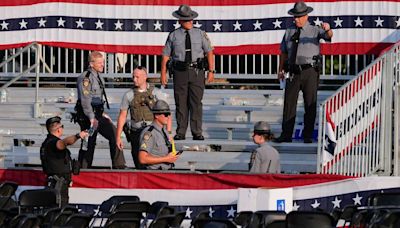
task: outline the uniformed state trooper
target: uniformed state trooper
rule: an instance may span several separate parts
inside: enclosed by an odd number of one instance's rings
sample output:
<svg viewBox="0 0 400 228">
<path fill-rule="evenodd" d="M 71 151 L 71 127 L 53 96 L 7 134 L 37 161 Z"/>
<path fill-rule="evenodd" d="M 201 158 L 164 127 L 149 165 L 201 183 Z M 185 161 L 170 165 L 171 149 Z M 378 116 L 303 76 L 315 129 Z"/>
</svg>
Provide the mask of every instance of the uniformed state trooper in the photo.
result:
<svg viewBox="0 0 400 228">
<path fill-rule="evenodd" d="M 96 143 L 97 133 L 99 133 L 109 141 L 110 154 L 112 162 L 112 167 L 118 169 L 125 168 L 125 159 L 122 151 L 117 149 L 116 140 L 116 128 L 113 124 L 111 119 L 108 115 L 104 113 L 104 104 L 106 104 L 108 109 L 109 106 L 105 92 L 104 79 L 100 77 L 100 73 L 103 72 L 104 64 L 104 57 L 100 52 L 94 51 L 89 55 L 89 69 L 83 72 L 77 79 L 77 87 L 78 99 L 76 107 L 77 115 L 81 117 L 79 123 L 82 130 L 93 128 L 93 133 L 89 136 L 87 150 L 85 150 L 81 147 L 79 154 L 79 160 L 82 168 L 91 168 L 92 166 L 94 152 Z"/>
<path fill-rule="evenodd" d="M 260 121 L 255 123 L 254 127 L 253 136 L 253 142 L 260 146 L 252 152 L 250 164 L 250 172 L 255 173 L 281 173 L 280 162 L 280 156 L 277 150 L 268 144 L 267 142 L 271 140 L 273 136 L 270 129 L 270 125 L 264 121 Z"/>
<path fill-rule="evenodd" d="M 72 168 L 70 152 L 67 148 L 68 145 L 74 144 L 77 140 L 88 136 L 87 131 L 82 131 L 76 134 L 60 139 L 64 131 L 64 127 L 61 123 L 61 118 L 57 116 L 46 120 L 46 126 L 48 134 L 41 146 L 40 151 L 40 156 L 43 170 L 47 177 L 47 187 L 55 189 L 60 193 L 61 200 L 61 206 L 68 204 L 69 197 L 68 192 L 69 186 L 71 182 L 71 176 Z"/>
<path fill-rule="evenodd" d="M 162 53 L 161 74 L 161 84 L 167 85 L 167 62 L 170 61 L 169 67 L 169 71 L 173 76 L 177 126 L 175 140 L 184 140 L 190 115 L 190 123 L 191 131 L 194 140 L 204 140 L 202 133 L 202 114 L 203 116 L 202 100 L 205 87 L 205 71 L 208 71 L 207 78 L 207 82 L 213 82 L 215 70 L 214 67 L 213 48 L 207 34 L 202 30 L 193 27 L 193 19 L 197 17 L 198 13 L 194 11 L 187 5 L 181 5 L 177 11 L 174 11 L 172 15 L 178 19 L 181 27 L 170 33 L 168 37 Z"/>
<path fill-rule="evenodd" d="M 173 164 L 180 156 L 169 152 L 173 151 L 172 150 L 171 142 L 169 140 L 168 135 L 164 127 L 167 125 L 170 114 L 170 109 L 168 104 L 163 100 L 158 100 L 155 104 L 152 109 L 154 119 L 151 125 L 147 126 L 141 133 L 140 140 L 139 157 L 139 161 L 143 167 L 143 168 L 153 170 L 160 170 L 171 169 L 173 166 Z"/>
<path fill-rule="evenodd" d="M 320 54 L 320 40 L 330 41 L 333 33 L 328 23 L 323 23 L 319 26 L 311 25 L 308 21 L 308 14 L 314 9 L 308 6 L 303 2 L 296 2 L 293 9 L 288 11 L 289 14 L 294 16 L 294 24 L 287 29 L 281 43 L 281 49 L 278 79 L 285 79 L 285 73 L 290 74 L 286 81 L 282 128 L 282 134 L 274 141 L 279 143 L 284 142 L 291 142 L 296 116 L 297 103 L 299 91 L 302 90 L 303 94 L 305 111 L 304 118 L 304 124 L 303 135 L 304 143 L 312 143 L 312 140 L 316 113 L 317 91 L 319 82 Z"/>
<path fill-rule="evenodd" d="M 122 130 L 126 133 L 131 145 L 131 151 L 134 163 L 136 168 L 140 169 L 140 164 L 138 160 L 139 146 L 140 134 L 142 129 L 153 121 L 153 114 L 151 110 L 158 98 L 161 97 L 161 91 L 148 83 L 147 82 L 147 71 L 145 67 L 139 66 L 132 72 L 134 87 L 125 93 L 122 99 L 117 125 L 117 130 L 116 137 L 117 145 L 120 150 L 123 150 L 123 143 L 121 139 Z M 126 120 L 129 109 L 131 119 L 125 127 Z"/>
</svg>

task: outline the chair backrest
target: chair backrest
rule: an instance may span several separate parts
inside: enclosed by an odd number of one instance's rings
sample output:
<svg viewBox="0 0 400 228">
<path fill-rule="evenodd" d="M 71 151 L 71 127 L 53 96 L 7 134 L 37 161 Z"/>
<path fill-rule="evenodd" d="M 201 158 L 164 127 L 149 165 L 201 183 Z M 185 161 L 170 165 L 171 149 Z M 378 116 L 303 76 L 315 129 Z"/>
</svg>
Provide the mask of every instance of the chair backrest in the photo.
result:
<svg viewBox="0 0 400 228">
<path fill-rule="evenodd" d="M 30 228 L 35 228 L 40 227 L 41 220 L 37 217 L 33 215 L 27 215 L 22 218 L 21 219 L 18 224 L 17 227 Z"/>
<path fill-rule="evenodd" d="M 263 217 L 262 214 L 258 213 L 253 213 L 250 218 L 249 222 L 243 227 L 248 228 L 261 228 L 263 224 L 262 219 L 263 221 Z"/>
<path fill-rule="evenodd" d="M 165 206 L 161 208 L 158 212 L 156 217 L 159 217 L 169 215 L 173 215 L 175 213 L 175 209 L 169 206 Z"/>
<path fill-rule="evenodd" d="M 293 211 L 286 215 L 286 227 L 289 228 L 297 228 L 301 227 L 314 228 L 331 228 L 335 225 L 333 219 L 328 213 L 315 211 Z"/>
<path fill-rule="evenodd" d="M 102 216 L 103 216 L 111 214 L 111 213 L 115 206 L 124 201 L 140 201 L 140 199 L 138 196 L 132 195 L 115 195 L 117 196 L 113 196 L 103 202 L 102 203 L 99 208 L 99 213 L 100 211 Z"/>
<path fill-rule="evenodd" d="M 140 219 L 138 220 L 143 219 L 143 215 L 142 211 L 126 210 L 121 211 L 117 210 L 118 211 L 114 211 L 108 218 L 109 220 L 116 219 L 127 219 L 129 218 Z"/>
<path fill-rule="evenodd" d="M 196 221 L 198 219 L 203 219 L 210 218 L 210 214 L 209 210 L 203 210 L 201 211 L 193 218 L 191 222 L 191 226 L 193 226 L 195 220 Z"/>
<path fill-rule="evenodd" d="M 112 220 L 107 220 L 107 223 L 105 224 L 105 228 L 140 228 L 141 223 L 140 220 L 136 219 L 114 219 Z"/>
<path fill-rule="evenodd" d="M 164 215 L 166 216 L 162 216 L 158 217 L 152 221 L 149 227 L 150 228 L 169 228 L 170 226 L 169 227 L 170 222 L 174 219 L 174 215 Z"/>
<path fill-rule="evenodd" d="M 61 208 L 52 208 L 48 210 L 42 215 L 44 216 L 43 220 L 43 224 L 48 224 L 48 225 L 52 224 L 57 216 L 57 215 L 61 213 Z"/>
<path fill-rule="evenodd" d="M 236 225 L 231 221 L 227 219 L 208 218 L 203 218 L 205 219 L 197 219 L 193 221 L 193 227 L 196 228 L 236 228 Z"/>
<path fill-rule="evenodd" d="M 249 224 L 251 217 L 253 214 L 253 212 L 251 211 L 242 211 L 238 213 L 233 220 L 236 224 L 244 227 L 245 226 Z"/>
<path fill-rule="evenodd" d="M 7 209 L 17 206 L 17 204 L 14 199 L 10 196 L 0 196 L 0 209 Z"/>
<path fill-rule="evenodd" d="M 178 212 L 173 215 L 175 217 L 170 221 L 169 225 L 170 227 L 174 227 L 178 228 L 182 226 L 181 225 L 184 219 L 185 219 L 186 213 L 185 211 L 180 211 L 182 212 Z"/>
<path fill-rule="evenodd" d="M 286 224 L 285 220 L 281 221 L 274 221 L 270 223 L 269 224 L 264 226 L 266 228 L 286 228 Z"/>
<path fill-rule="evenodd" d="M 257 211 L 254 213 L 260 215 L 261 219 L 261 223 L 265 226 L 269 224 L 274 221 L 285 221 L 286 217 L 286 212 L 284 211 L 280 211 L 267 210 L 263 211 Z"/>
<path fill-rule="evenodd" d="M 85 228 L 89 226 L 90 222 L 92 219 L 92 215 L 90 214 L 73 214 L 68 217 L 63 226 L 67 227 L 80 228 Z"/>
<path fill-rule="evenodd" d="M 371 206 L 400 206 L 400 194 L 399 192 L 395 192 L 393 193 L 380 193 L 372 194 L 368 199 L 368 205 Z"/>
<path fill-rule="evenodd" d="M 32 190 L 25 190 L 19 195 L 19 199 L 18 203 L 20 209 L 25 209 L 32 210 L 35 208 L 52 208 L 59 207 L 59 204 L 57 202 L 57 195 L 58 193 L 53 189 L 36 189 Z"/>
<path fill-rule="evenodd" d="M 52 224 L 54 226 L 60 226 L 64 225 L 67 220 L 70 216 L 74 214 L 72 211 L 64 211 L 66 212 L 62 212 L 57 215 L 54 220 Z"/>
<path fill-rule="evenodd" d="M 144 213 L 148 213 L 150 209 L 150 203 L 146 201 L 123 201 L 116 205 L 113 211 L 134 210 L 132 211 L 141 211 Z"/>
<path fill-rule="evenodd" d="M 6 181 L 7 182 L 3 182 L 0 186 L 0 196 L 6 197 L 10 197 L 14 195 L 18 187 L 18 184 L 14 182 L 10 182 Z"/>
<path fill-rule="evenodd" d="M 156 201 L 152 203 L 150 209 L 149 213 L 154 215 L 154 217 L 156 217 L 160 209 L 164 207 L 164 206 L 168 206 L 169 204 L 168 202 L 164 201 Z"/>
<path fill-rule="evenodd" d="M 396 228 L 400 227 L 400 210 L 394 210 L 396 211 L 391 211 L 384 215 L 380 221 L 375 223 L 372 227 L 375 228 L 381 227 L 390 228 Z"/>
</svg>

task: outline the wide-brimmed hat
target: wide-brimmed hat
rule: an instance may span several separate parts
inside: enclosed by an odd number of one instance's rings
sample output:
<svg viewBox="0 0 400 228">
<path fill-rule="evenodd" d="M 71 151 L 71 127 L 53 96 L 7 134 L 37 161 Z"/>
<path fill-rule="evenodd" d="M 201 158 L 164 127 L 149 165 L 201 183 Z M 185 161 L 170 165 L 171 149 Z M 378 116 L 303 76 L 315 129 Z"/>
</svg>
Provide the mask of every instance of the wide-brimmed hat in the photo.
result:
<svg viewBox="0 0 400 228">
<path fill-rule="evenodd" d="M 302 1 L 295 3 L 294 7 L 288 11 L 288 14 L 295 16 L 303 16 L 308 14 L 313 11 L 313 8 L 308 6 Z"/>
<path fill-rule="evenodd" d="M 170 110 L 169 106 L 167 102 L 163 100 L 157 100 L 157 101 L 154 105 L 151 111 L 152 111 L 153 114 L 170 114 Z"/>
<path fill-rule="evenodd" d="M 271 133 L 271 129 L 269 124 L 265 121 L 258 121 L 260 122 L 256 122 L 254 126 L 254 133 L 259 134 L 269 134 Z"/>
<path fill-rule="evenodd" d="M 184 4 L 179 6 L 178 10 L 174 11 L 172 14 L 172 15 L 180 20 L 191 20 L 197 17 L 198 15 L 198 13 L 192 10 L 189 5 Z"/>
</svg>

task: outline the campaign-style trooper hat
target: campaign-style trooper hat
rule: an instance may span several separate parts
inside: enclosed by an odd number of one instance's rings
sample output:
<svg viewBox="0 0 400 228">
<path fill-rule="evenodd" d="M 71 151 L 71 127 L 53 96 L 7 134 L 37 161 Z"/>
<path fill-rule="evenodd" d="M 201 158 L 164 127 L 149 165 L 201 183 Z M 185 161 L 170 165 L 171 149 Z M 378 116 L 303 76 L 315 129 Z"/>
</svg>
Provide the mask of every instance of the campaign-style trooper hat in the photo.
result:
<svg viewBox="0 0 400 228">
<path fill-rule="evenodd" d="M 183 4 L 179 6 L 178 10 L 174 11 L 172 14 L 172 15 L 180 20 L 192 20 L 198 16 L 198 13 L 192 10 L 189 5 Z"/>
<path fill-rule="evenodd" d="M 163 100 L 158 100 L 154 105 L 152 109 L 152 113 L 155 114 L 170 114 L 170 110 L 169 106 L 167 102 Z"/>
<path fill-rule="evenodd" d="M 313 8 L 311 7 L 309 7 L 302 1 L 298 2 L 296 2 L 293 8 L 288 11 L 288 14 L 292 15 L 296 17 L 304 16 L 304 15 L 308 14 L 313 11 Z"/>
<path fill-rule="evenodd" d="M 254 133 L 261 134 L 269 134 L 271 133 L 270 126 L 267 122 L 263 121 L 258 121 L 260 122 L 256 122 L 254 126 Z"/>
</svg>

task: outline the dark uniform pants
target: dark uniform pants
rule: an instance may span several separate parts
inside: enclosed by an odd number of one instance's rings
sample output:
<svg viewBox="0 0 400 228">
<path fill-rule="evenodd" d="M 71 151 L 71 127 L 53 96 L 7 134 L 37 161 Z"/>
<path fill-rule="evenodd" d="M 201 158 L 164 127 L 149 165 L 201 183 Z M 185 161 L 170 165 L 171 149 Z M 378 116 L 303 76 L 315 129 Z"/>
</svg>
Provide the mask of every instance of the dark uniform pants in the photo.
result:
<svg viewBox="0 0 400 228">
<path fill-rule="evenodd" d="M 116 128 L 110 120 L 102 116 L 96 118 L 98 121 L 98 126 L 91 137 L 89 137 L 88 142 L 88 147 L 87 151 L 80 149 L 79 152 L 79 160 L 82 168 L 91 168 L 92 166 L 95 147 L 96 145 L 97 133 L 99 133 L 109 141 L 110 154 L 112 161 L 112 167 L 120 167 L 125 166 L 125 159 L 122 151 L 119 150 L 116 145 L 116 137 L 115 139 L 116 132 Z M 86 129 L 81 126 L 81 130 L 86 130 Z"/>
<path fill-rule="evenodd" d="M 140 164 L 138 156 L 139 156 L 139 147 L 141 130 L 143 129 L 138 129 L 136 130 L 131 130 L 130 132 L 131 148 L 131 152 L 134 163 L 136 169 L 143 169 L 144 167 Z"/>
<path fill-rule="evenodd" d="M 301 71 L 297 74 L 295 74 L 292 80 L 287 80 L 286 83 L 284 103 L 283 117 L 282 128 L 282 136 L 286 138 L 292 138 L 293 131 L 295 123 L 298 97 L 300 89 L 303 93 L 304 104 L 305 112 L 304 117 L 304 121 L 303 138 L 312 138 L 316 114 L 317 91 L 319 82 L 319 75 L 315 68 L 311 67 Z"/>
<path fill-rule="evenodd" d="M 68 190 L 69 192 L 69 186 L 71 182 L 71 175 L 66 174 L 64 175 L 49 175 L 47 178 L 47 187 L 50 188 L 54 189 L 59 193 L 61 206 L 62 207 L 68 204 L 69 200 L 69 195 Z"/>
<path fill-rule="evenodd" d="M 203 113 L 202 102 L 204 92 L 205 84 L 205 71 L 193 68 L 189 68 L 188 70 L 182 71 L 174 70 L 174 95 L 176 108 L 176 112 L 177 128 L 176 133 L 180 135 L 185 136 L 188 125 L 189 114 L 190 116 L 190 123 L 192 135 L 202 135 L 202 117 Z"/>
</svg>

